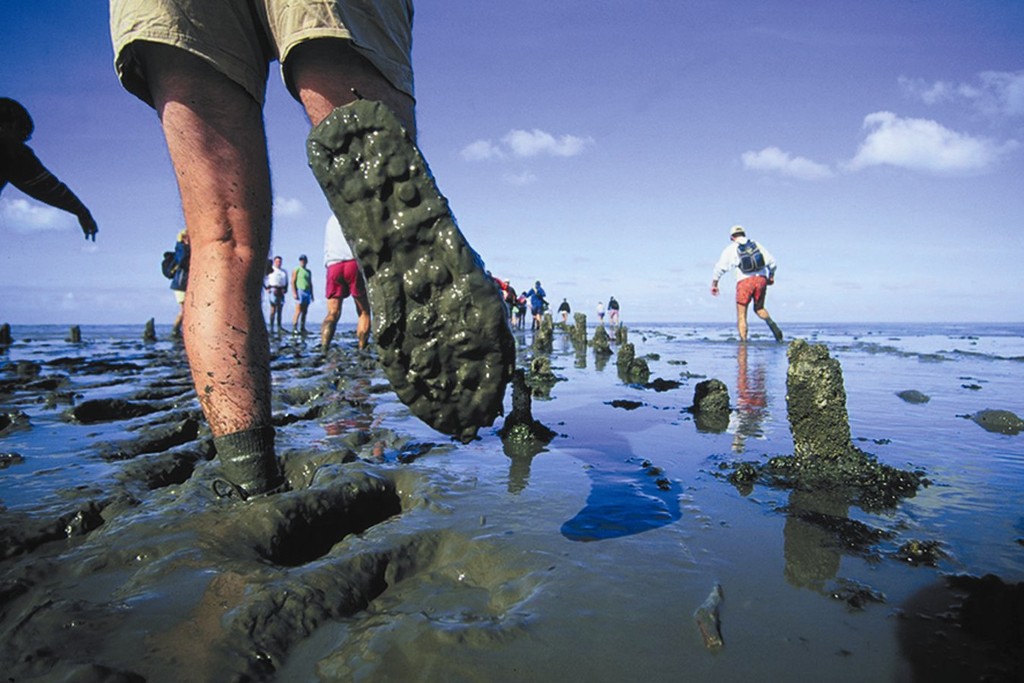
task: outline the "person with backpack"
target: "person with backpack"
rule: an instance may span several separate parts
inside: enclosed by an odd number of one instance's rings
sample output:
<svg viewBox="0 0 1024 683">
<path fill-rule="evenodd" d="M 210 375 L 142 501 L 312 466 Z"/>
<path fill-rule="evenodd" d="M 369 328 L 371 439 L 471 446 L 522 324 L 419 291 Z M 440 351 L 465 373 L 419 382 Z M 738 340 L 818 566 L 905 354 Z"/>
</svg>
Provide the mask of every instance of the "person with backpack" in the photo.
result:
<svg viewBox="0 0 1024 683">
<path fill-rule="evenodd" d="M 752 301 L 755 314 L 766 322 L 777 342 L 781 342 L 783 338 L 782 331 L 772 319 L 765 305 L 767 286 L 774 284 L 776 265 L 775 259 L 764 246 L 748 238 L 743 227 L 735 224 L 730 231 L 730 243 L 723 251 L 714 269 L 710 292 L 716 297 L 719 293 L 718 281 L 727 272 L 735 268 L 737 281 L 736 288 L 737 323 L 740 340 L 745 342 L 748 336 L 747 311 Z"/>
<path fill-rule="evenodd" d="M 187 287 L 190 262 L 190 244 L 187 230 L 183 229 L 177 235 L 169 276 L 171 280 L 170 287 L 174 293 L 176 301 L 179 305 L 179 310 L 172 328 L 172 337 L 179 339 L 182 335 L 182 326 L 184 311 L 185 294 Z"/>
</svg>

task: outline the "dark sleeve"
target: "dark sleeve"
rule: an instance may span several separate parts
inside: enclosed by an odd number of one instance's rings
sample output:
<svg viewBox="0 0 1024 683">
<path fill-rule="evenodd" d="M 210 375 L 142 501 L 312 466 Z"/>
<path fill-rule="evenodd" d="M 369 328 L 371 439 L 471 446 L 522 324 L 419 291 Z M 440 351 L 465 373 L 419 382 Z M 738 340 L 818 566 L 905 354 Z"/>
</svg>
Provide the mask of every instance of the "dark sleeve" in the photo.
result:
<svg viewBox="0 0 1024 683">
<path fill-rule="evenodd" d="M 53 207 L 63 210 L 78 216 L 88 213 L 88 209 L 70 189 L 49 171 L 26 145 L 22 144 L 5 150 L 7 171 L 10 183 L 26 194 Z"/>
</svg>

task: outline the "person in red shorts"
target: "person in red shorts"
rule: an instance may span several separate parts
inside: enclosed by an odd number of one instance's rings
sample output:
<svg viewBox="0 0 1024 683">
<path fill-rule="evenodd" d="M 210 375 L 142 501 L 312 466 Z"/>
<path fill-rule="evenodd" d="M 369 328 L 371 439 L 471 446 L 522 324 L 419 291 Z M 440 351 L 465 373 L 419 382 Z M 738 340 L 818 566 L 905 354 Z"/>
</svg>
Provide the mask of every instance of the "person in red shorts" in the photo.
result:
<svg viewBox="0 0 1024 683">
<path fill-rule="evenodd" d="M 359 349 L 364 348 L 367 343 L 371 326 L 370 310 L 362 274 L 335 216 L 332 214 L 325 227 L 324 250 L 324 259 L 326 270 L 326 287 L 327 313 L 321 327 L 321 351 L 326 353 L 332 340 L 341 315 L 343 300 L 351 295 L 357 307 L 358 318 L 356 331 Z"/>
<path fill-rule="evenodd" d="M 746 341 L 748 336 L 747 313 L 749 306 L 752 302 L 755 314 L 766 322 L 777 342 L 781 342 L 783 338 L 782 331 L 772 319 L 765 305 L 767 287 L 773 284 L 776 267 L 775 259 L 765 247 L 759 243 L 755 243 L 747 237 L 742 226 L 736 225 L 730 229 L 730 243 L 723 251 L 714 269 L 710 292 L 716 297 L 719 293 L 718 281 L 726 272 L 735 269 L 737 278 L 736 295 L 738 333 L 741 341 Z"/>
</svg>

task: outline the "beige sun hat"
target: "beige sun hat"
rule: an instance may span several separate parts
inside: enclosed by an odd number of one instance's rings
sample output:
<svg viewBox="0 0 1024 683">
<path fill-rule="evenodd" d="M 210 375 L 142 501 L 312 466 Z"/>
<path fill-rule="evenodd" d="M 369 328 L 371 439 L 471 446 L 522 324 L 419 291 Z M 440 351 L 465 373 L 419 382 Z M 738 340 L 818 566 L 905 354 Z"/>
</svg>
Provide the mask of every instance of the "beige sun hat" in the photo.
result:
<svg viewBox="0 0 1024 683">
<path fill-rule="evenodd" d="M 730 238 L 739 235 L 745 235 L 745 229 L 740 225 L 734 225 L 730 230 Z"/>
</svg>

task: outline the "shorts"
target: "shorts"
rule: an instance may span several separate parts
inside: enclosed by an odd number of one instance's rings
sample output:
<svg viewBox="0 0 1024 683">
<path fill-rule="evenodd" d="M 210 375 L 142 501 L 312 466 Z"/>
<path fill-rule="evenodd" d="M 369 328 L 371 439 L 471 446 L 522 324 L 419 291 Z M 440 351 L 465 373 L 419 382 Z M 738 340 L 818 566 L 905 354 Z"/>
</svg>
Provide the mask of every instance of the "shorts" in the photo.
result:
<svg viewBox="0 0 1024 683">
<path fill-rule="evenodd" d="M 183 305 L 185 300 L 185 291 L 181 290 L 173 290 L 175 297 L 176 302 L 180 305 Z"/>
<path fill-rule="evenodd" d="M 352 47 L 374 65 L 394 87 L 410 96 L 414 95 L 411 55 L 413 6 L 411 0 L 195 0 L 154 1 L 149 0 L 110 0 L 111 33 L 118 77 L 127 90 L 152 106 L 152 101 L 141 61 L 132 46 L 133 42 L 142 41 L 173 46 L 201 58 L 232 81 L 239 84 L 261 105 L 264 100 L 269 63 L 275 59 L 285 65 L 291 50 L 299 44 L 315 39 L 328 38 L 350 40 Z M 282 75 L 292 95 L 298 97 L 283 68 Z"/>
<path fill-rule="evenodd" d="M 283 305 L 285 296 L 287 289 L 283 287 L 270 287 L 268 294 L 271 305 L 279 307 Z"/>
<path fill-rule="evenodd" d="M 305 308 L 311 304 L 312 300 L 312 292 L 307 290 L 299 291 L 298 302 L 298 306 Z"/>
<path fill-rule="evenodd" d="M 327 266 L 326 285 L 326 299 L 343 299 L 349 296 L 360 299 L 364 297 L 365 288 L 362 274 L 355 259 L 335 262 Z"/>
<path fill-rule="evenodd" d="M 763 306 L 766 294 L 767 286 L 767 277 L 758 275 L 748 277 L 738 281 L 736 287 L 736 304 L 746 306 L 753 300 L 756 308 Z"/>
</svg>

